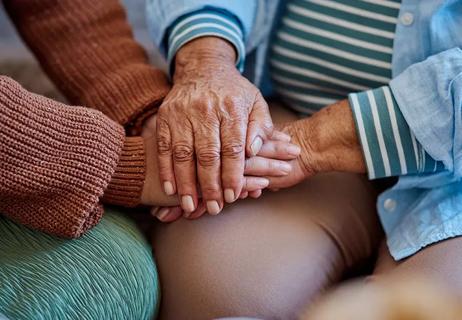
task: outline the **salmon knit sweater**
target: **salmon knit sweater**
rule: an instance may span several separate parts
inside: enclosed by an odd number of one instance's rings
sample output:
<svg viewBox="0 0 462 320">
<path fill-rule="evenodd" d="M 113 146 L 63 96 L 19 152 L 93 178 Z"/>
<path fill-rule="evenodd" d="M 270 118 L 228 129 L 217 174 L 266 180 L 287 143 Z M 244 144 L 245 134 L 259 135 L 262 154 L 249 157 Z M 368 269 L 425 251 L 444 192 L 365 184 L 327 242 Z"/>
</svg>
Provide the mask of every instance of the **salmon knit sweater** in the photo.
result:
<svg viewBox="0 0 462 320">
<path fill-rule="evenodd" d="M 38 59 L 45 71 L 70 102 L 78 106 L 68 106 L 26 91 L 16 82 L 5 76 L 0 76 L 0 213 L 29 227 L 63 237 L 77 237 L 98 223 L 103 213 L 101 199 L 108 203 L 135 207 L 139 203 L 145 176 L 145 157 L 143 140 L 140 136 L 126 137 L 124 127 L 131 133 L 139 133 L 142 121 L 154 112 L 169 89 L 168 81 L 161 71 L 149 65 L 145 52 L 134 40 L 123 9 L 117 0 L 4 0 L 4 5 L 22 37 Z"/>
</svg>

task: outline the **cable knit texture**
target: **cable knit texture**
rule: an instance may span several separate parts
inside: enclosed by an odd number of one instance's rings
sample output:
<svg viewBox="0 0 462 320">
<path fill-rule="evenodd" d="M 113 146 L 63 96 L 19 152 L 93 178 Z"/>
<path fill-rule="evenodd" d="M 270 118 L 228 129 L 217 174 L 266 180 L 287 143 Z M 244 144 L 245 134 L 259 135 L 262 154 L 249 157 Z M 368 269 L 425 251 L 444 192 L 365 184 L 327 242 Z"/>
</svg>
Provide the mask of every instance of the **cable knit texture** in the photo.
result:
<svg viewBox="0 0 462 320">
<path fill-rule="evenodd" d="M 53 234 L 66 237 L 77 237 L 101 220 L 102 208 L 98 203 L 114 172 L 124 145 L 125 137 L 123 128 L 98 111 L 81 107 L 70 107 L 38 95 L 27 92 L 19 84 L 5 76 L 0 77 L 0 211 L 21 224 Z"/>
<path fill-rule="evenodd" d="M 117 0 L 4 0 L 5 7 L 23 38 L 39 60 L 43 68 L 60 90 L 64 93 L 71 103 L 96 108 L 117 122 L 131 129 L 130 133 L 139 134 L 142 121 L 154 112 L 169 89 L 167 78 L 161 71 L 149 65 L 146 53 L 141 46 L 134 41 L 131 29 L 127 22 L 123 8 Z"/>
</svg>

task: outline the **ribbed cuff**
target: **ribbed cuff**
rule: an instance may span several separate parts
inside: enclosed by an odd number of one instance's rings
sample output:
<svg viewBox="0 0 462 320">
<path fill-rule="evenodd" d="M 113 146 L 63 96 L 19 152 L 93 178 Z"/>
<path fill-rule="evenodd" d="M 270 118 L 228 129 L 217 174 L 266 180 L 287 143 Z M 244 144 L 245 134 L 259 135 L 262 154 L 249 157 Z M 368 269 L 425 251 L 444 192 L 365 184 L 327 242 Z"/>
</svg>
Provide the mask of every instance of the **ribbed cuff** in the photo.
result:
<svg viewBox="0 0 462 320">
<path fill-rule="evenodd" d="M 94 209 L 90 212 L 87 218 L 84 222 L 79 231 L 80 232 L 76 234 L 76 237 L 79 237 L 86 232 L 99 223 L 102 218 L 104 213 L 104 209 L 102 205 L 101 204 L 97 204 Z"/>
<path fill-rule="evenodd" d="M 105 203 L 130 207 L 137 206 L 140 202 L 141 194 L 143 189 L 145 178 L 145 152 L 143 139 L 140 137 L 127 137 L 124 144 L 119 160 L 118 164 L 106 190 L 102 199 Z"/>
<path fill-rule="evenodd" d="M 82 107 L 71 107 L 36 94 L 29 93 L 12 79 L 0 75 L 0 212 L 17 222 L 34 229 L 40 230 L 54 235 L 73 238 L 79 236 L 98 222 L 102 214 L 99 201 L 117 165 L 125 139 L 125 134 L 122 127 L 98 111 Z"/>
<path fill-rule="evenodd" d="M 236 66 L 242 72 L 244 67 L 245 51 L 243 32 L 237 19 L 233 16 L 225 12 L 214 10 L 204 9 L 182 17 L 177 20 L 170 31 L 168 38 L 168 49 L 167 62 L 170 67 L 169 70 L 172 71 L 172 63 L 177 52 L 183 45 L 197 38 L 207 36 L 213 36 L 225 39 L 231 43 L 235 48 L 237 53 Z"/>
<path fill-rule="evenodd" d="M 376 89 L 349 95 L 350 105 L 352 109 L 358 134 L 360 139 L 370 179 L 402 175 L 436 172 L 444 168 L 442 163 L 434 160 L 423 148 L 412 133 L 397 104 L 388 86 L 384 86 Z"/>
</svg>

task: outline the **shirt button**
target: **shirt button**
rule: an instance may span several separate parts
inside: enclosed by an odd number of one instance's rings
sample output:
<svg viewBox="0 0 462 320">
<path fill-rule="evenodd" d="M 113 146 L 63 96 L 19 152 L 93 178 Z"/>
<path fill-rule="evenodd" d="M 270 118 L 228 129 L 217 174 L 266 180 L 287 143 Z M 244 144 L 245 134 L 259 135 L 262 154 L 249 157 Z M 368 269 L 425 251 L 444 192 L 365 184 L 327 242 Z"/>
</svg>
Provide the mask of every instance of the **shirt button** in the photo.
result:
<svg viewBox="0 0 462 320">
<path fill-rule="evenodd" d="M 402 15 L 400 19 L 400 20 L 403 25 L 408 26 L 412 24 L 414 20 L 414 15 L 412 13 L 408 12 L 407 12 L 403 14 Z"/>
<path fill-rule="evenodd" d="M 384 205 L 383 205 L 385 210 L 389 212 L 393 212 L 396 208 L 397 204 L 395 200 L 389 198 L 384 201 Z"/>
</svg>

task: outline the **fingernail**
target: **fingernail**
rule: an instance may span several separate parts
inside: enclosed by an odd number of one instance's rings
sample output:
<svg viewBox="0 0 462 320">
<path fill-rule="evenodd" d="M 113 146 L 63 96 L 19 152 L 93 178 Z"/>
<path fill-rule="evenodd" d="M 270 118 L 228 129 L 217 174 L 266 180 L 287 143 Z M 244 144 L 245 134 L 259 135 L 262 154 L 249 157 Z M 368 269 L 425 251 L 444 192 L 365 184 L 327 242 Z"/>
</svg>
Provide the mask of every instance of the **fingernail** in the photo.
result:
<svg viewBox="0 0 462 320">
<path fill-rule="evenodd" d="M 188 195 L 184 195 L 183 197 L 182 195 L 182 207 L 186 212 L 187 213 L 192 213 L 195 209 L 195 208 L 192 196 Z"/>
<path fill-rule="evenodd" d="M 301 148 L 299 146 L 293 145 L 291 145 L 287 147 L 287 153 L 292 156 L 296 156 L 295 157 L 299 156 L 301 152 Z"/>
<path fill-rule="evenodd" d="M 162 208 L 158 213 L 157 211 L 156 217 L 160 220 L 162 221 L 165 217 L 166 218 L 170 211 L 170 209 L 166 208 Z"/>
<path fill-rule="evenodd" d="M 216 215 L 220 212 L 220 208 L 218 202 L 214 200 L 210 201 L 207 201 L 207 210 L 209 214 Z"/>
<path fill-rule="evenodd" d="M 231 203 L 235 201 L 235 197 L 234 190 L 232 189 L 225 189 L 224 194 L 225 201 L 228 203 Z"/>
<path fill-rule="evenodd" d="M 255 178 L 255 181 L 258 186 L 262 189 L 267 187 L 269 184 L 269 180 L 265 178 L 263 178 L 257 177 L 259 178 Z"/>
<path fill-rule="evenodd" d="M 254 140 L 254 141 L 251 146 L 251 152 L 253 156 L 257 155 L 261 148 L 263 143 L 262 139 L 260 137 L 256 137 Z"/>
<path fill-rule="evenodd" d="M 169 196 L 174 194 L 174 191 L 172 183 L 168 181 L 165 181 L 164 184 L 164 190 L 167 195 L 169 195 Z"/>
</svg>

